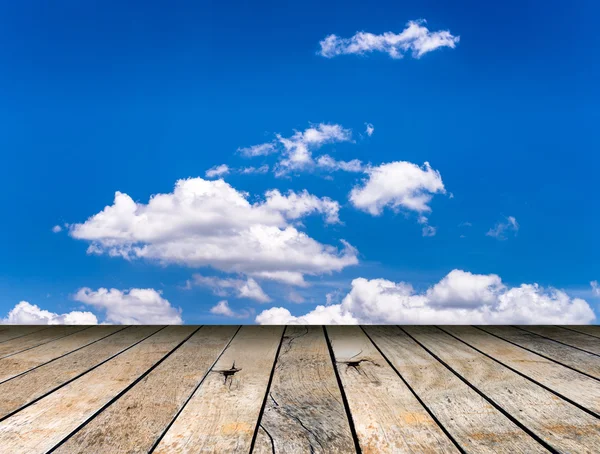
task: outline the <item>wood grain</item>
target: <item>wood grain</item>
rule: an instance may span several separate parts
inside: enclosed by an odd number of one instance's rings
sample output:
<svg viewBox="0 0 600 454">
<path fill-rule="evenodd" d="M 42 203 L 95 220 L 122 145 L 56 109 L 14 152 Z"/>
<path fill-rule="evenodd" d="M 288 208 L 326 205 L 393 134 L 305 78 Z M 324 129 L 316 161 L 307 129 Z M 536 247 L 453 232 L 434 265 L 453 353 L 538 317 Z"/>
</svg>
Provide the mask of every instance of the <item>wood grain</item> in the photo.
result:
<svg viewBox="0 0 600 454">
<path fill-rule="evenodd" d="M 0 383 L 15 376 L 51 361 L 59 357 L 125 328 L 121 326 L 115 326 L 103 325 L 84 330 L 62 338 L 16 354 L 6 358 L 0 359 Z"/>
<path fill-rule="evenodd" d="M 506 326 L 481 326 L 479 328 L 532 351 L 564 365 L 571 367 L 576 370 L 590 375 L 596 378 L 600 379 L 600 357 L 582 351 L 550 340 L 514 327 Z"/>
<path fill-rule="evenodd" d="M 49 328 L 48 326 L 30 325 L 1 325 L 0 338 L 0 343 L 3 343 L 9 340 L 27 335 L 31 333 L 47 329 Z"/>
<path fill-rule="evenodd" d="M 197 328 L 193 326 L 170 326 L 143 341 L 115 358 L 19 412 L 0 423 L 0 445 L 8 452 L 16 454 L 38 452 L 46 452 L 55 446 L 121 392 L 130 384 L 166 355 Z"/>
<path fill-rule="evenodd" d="M 513 418 L 558 452 L 595 453 L 600 442 L 600 420 L 581 410 L 525 378 L 515 373 L 435 327 L 419 326 L 403 326 L 402 328 L 459 374 L 465 380 L 470 383 Z"/>
<path fill-rule="evenodd" d="M 600 339 L 583 333 L 556 326 L 519 326 L 519 328 L 542 335 L 560 342 L 586 351 L 600 356 Z"/>
<path fill-rule="evenodd" d="M 466 452 L 481 453 L 540 453 L 548 451 L 466 384 L 407 335 L 397 327 L 364 326 L 366 332 L 436 417 Z"/>
<path fill-rule="evenodd" d="M 593 336 L 600 338 L 600 326 L 598 325 L 563 325 L 562 327 Z"/>
<path fill-rule="evenodd" d="M 142 380 L 56 450 L 56 454 L 85 453 L 147 453 L 177 413 L 235 333 L 238 326 L 204 326 L 186 342 Z"/>
<path fill-rule="evenodd" d="M 126 329 L 96 343 L 90 345 L 78 351 L 65 356 L 51 363 L 42 366 L 15 378 L 0 384 L 0 419 L 4 417 L 91 369 L 112 356 L 118 354 L 136 343 L 158 331 L 162 327 L 156 326 L 134 326 Z"/>
<path fill-rule="evenodd" d="M 362 452 L 367 453 L 444 453 L 458 452 L 456 447 L 422 406 L 400 378 L 389 365 L 358 326 L 330 326 L 326 328 L 330 339 L 337 367 L 349 405 Z"/>
<path fill-rule="evenodd" d="M 481 331 L 473 327 L 463 326 L 445 326 L 444 329 L 469 344 L 496 359 L 577 403 L 583 407 L 595 413 L 600 417 L 600 382 L 575 371 L 571 370 L 535 354 L 513 345 Z"/>
<path fill-rule="evenodd" d="M 241 452 L 248 453 L 266 393 L 273 366 L 282 337 L 284 328 L 280 326 L 243 326 L 200 387 L 193 396 L 155 449 L 154 453 L 194 453 L 198 452 L 233 453 Z"/>
<path fill-rule="evenodd" d="M 256 440 L 254 453 L 290 453 L 300 452 L 323 453 L 332 452 L 341 453 L 355 453 L 354 443 L 322 327 L 318 326 L 287 326 L 265 408 L 260 424 L 265 434 Z"/>
<path fill-rule="evenodd" d="M 0 359 L 35 347 L 86 329 L 91 328 L 87 326 L 53 326 L 47 329 L 36 331 L 26 335 L 0 343 Z"/>
</svg>

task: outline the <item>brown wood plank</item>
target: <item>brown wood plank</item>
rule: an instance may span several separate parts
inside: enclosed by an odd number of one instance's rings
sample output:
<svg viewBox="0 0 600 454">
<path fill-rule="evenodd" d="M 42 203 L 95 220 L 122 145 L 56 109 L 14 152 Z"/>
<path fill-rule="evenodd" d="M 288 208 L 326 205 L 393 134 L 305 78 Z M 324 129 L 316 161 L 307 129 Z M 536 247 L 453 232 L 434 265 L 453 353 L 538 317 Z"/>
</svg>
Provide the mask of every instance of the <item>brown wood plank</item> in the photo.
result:
<svg viewBox="0 0 600 454">
<path fill-rule="evenodd" d="M 598 325 L 560 325 L 566 329 L 570 329 L 581 333 L 586 334 L 600 338 L 600 326 Z"/>
<path fill-rule="evenodd" d="M 454 438 L 465 452 L 482 453 L 548 453 L 546 449 L 520 428 L 438 361 L 398 327 L 384 326 L 364 326 L 365 331 L 404 378 L 439 421 Z"/>
<path fill-rule="evenodd" d="M 49 328 L 34 332 L 30 334 L 0 343 L 0 359 L 29 349 L 52 341 L 89 328 L 89 326 L 70 326 L 63 325 L 59 326 L 53 326 Z"/>
<path fill-rule="evenodd" d="M 265 434 L 255 443 L 254 453 L 299 453 L 303 452 L 320 453 L 334 452 L 339 453 L 356 453 L 354 442 L 322 327 L 318 326 L 287 326 L 265 408 L 260 424 Z"/>
<path fill-rule="evenodd" d="M 393 370 L 358 326 L 327 326 L 327 331 L 335 357 L 336 365 L 349 405 L 362 452 L 367 453 L 442 453 L 459 452 L 455 446 L 420 403 L 401 379 Z"/>
<path fill-rule="evenodd" d="M 600 339 L 590 335 L 557 326 L 536 326 L 524 325 L 518 327 L 527 331 L 535 333 L 576 348 L 598 355 L 600 355 Z"/>
<path fill-rule="evenodd" d="M 594 377 L 600 379 L 600 357 L 553 341 L 529 332 L 514 327 L 506 326 L 481 326 L 480 329 L 498 336 L 557 362 Z"/>
<path fill-rule="evenodd" d="M 82 374 L 106 360 L 128 348 L 159 330 L 161 326 L 134 326 L 126 329 L 96 343 L 90 345 L 78 351 L 65 356 L 51 363 L 42 366 L 8 381 L 0 384 L 0 420 L 13 412 Z"/>
<path fill-rule="evenodd" d="M 154 453 L 182 453 L 211 452 L 220 453 L 249 452 L 255 429 L 257 425 L 261 408 L 266 394 L 271 373 L 284 330 L 282 326 L 243 326 L 198 390 L 194 394 L 155 449 Z"/>
<path fill-rule="evenodd" d="M 238 326 L 206 326 L 201 328 L 193 336 L 142 380 L 75 434 L 54 452 L 67 454 L 81 452 L 98 454 L 105 453 L 147 453 L 189 397 L 238 329 Z"/>
<path fill-rule="evenodd" d="M 20 337 L 39 331 L 44 330 L 49 328 L 48 326 L 32 325 L 0 325 L 3 329 L 0 333 L 0 343 L 3 343 L 9 340 Z"/>
<path fill-rule="evenodd" d="M 540 439 L 560 452 L 595 453 L 600 442 L 600 420 L 581 410 L 534 383 L 489 358 L 435 327 L 419 326 L 404 326 L 402 328 L 487 397 Z"/>
<path fill-rule="evenodd" d="M 124 328 L 121 326 L 102 325 L 77 332 L 73 334 L 8 357 L 0 360 L 0 383 L 4 381 L 55 359 L 68 353 L 87 345 Z"/>
<path fill-rule="evenodd" d="M 442 328 L 497 360 L 567 398 L 600 416 L 600 382 L 584 375 L 553 362 L 470 326 L 446 326 Z"/>
<path fill-rule="evenodd" d="M 172 350 L 197 328 L 193 326 L 169 326 L 143 341 L 124 353 L 1 422 L 0 427 L 0 445 L 8 452 L 16 454 L 38 452 L 46 452 L 54 447 L 127 387 Z"/>
</svg>

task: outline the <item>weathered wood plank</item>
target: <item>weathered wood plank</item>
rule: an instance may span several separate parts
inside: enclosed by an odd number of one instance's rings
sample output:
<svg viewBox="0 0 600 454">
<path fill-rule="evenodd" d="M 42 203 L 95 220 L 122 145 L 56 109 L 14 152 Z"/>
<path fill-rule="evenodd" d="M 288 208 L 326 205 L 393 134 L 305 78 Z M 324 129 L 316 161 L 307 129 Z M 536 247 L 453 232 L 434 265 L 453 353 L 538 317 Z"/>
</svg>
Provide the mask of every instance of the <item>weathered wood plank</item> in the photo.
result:
<svg viewBox="0 0 600 454">
<path fill-rule="evenodd" d="M 0 333 L 0 343 L 3 343 L 12 339 L 25 336 L 32 333 L 50 328 L 48 326 L 30 325 L 2 325 L 2 330 Z"/>
<path fill-rule="evenodd" d="M 125 328 L 118 326 L 103 325 L 77 332 L 73 334 L 8 357 L 0 360 L 0 383 L 15 376 L 51 361 L 63 355 L 85 346 L 100 339 Z"/>
<path fill-rule="evenodd" d="M 65 356 L 51 363 L 42 366 L 15 378 L 0 384 L 0 420 L 13 412 L 82 374 L 106 360 L 128 348 L 159 330 L 161 326 L 134 326 L 126 329 L 96 343 L 90 345 L 78 351 Z"/>
<path fill-rule="evenodd" d="M 588 352 L 600 355 L 600 339 L 593 336 L 561 327 L 557 326 L 535 326 L 525 325 L 523 326 L 517 326 L 521 329 L 541 335 L 573 347 L 581 349 Z"/>
<path fill-rule="evenodd" d="M 254 448 L 254 453 L 301 453 L 305 452 L 318 453 L 352 453 L 356 452 L 349 424 L 322 327 L 318 326 L 287 326 L 265 408 L 260 424 L 265 432 Z"/>
<path fill-rule="evenodd" d="M 600 357 L 582 351 L 553 341 L 514 327 L 506 326 L 481 326 L 480 328 L 485 331 L 491 333 L 516 344 L 564 365 L 571 367 L 576 370 L 590 375 L 596 378 L 600 379 Z"/>
<path fill-rule="evenodd" d="M 53 326 L 47 329 L 40 330 L 24 336 L 9 340 L 0 344 L 0 359 L 35 347 L 52 341 L 89 328 L 89 326 L 64 326 Z"/>
<path fill-rule="evenodd" d="M 472 385 L 541 440 L 560 452 L 595 453 L 600 442 L 600 421 L 596 418 L 572 405 L 548 391 L 489 358 L 435 327 L 417 326 L 403 326 L 402 328 Z"/>
<path fill-rule="evenodd" d="M 384 326 L 364 326 L 365 331 L 404 378 L 437 419 L 455 439 L 464 451 L 476 453 L 540 453 L 548 451 L 528 434 L 520 428 L 438 361 L 398 327 Z"/>
<path fill-rule="evenodd" d="M 473 327 L 465 326 L 445 326 L 443 329 L 497 360 L 556 392 L 600 416 L 600 382 L 509 343 Z"/>
<path fill-rule="evenodd" d="M 326 328 L 335 357 L 336 365 L 349 405 L 362 452 L 367 453 L 435 453 L 460 452 L 415 397 L 410 390 L 389 365 L 358 326 L 330 326 Z"/>
<path fill-rule="evenodd" d="M 600 338 L 600 325 L 560 325 L 566 329 L 570 329 L 581 333 L 586 334 Z"/>
<path fill-rule="evenodd" d="M 206 326 L 201 328 L 193 336 L 142 380 L 75 434 L 55 451 L 56 454 L 85 453 L 101 454 L 124 453 L 147 453 L 177 413 L 238 329 L 238 326 Z"/>
<path fill-rule="evenodd" d="M 155 453 L 188 453 L 205 452 L 226 453 L 249 452 L 255 429 L 258 423 L 259 415 L 267 390 L 270 376 L 283 333 L 283 326 L 243 326 L 204 381 L 184 408 L 155 449 Z"/>
<path fill-rule="evenodd" d="M 38 452 L 46 452 L 54 447 L 115 397 L 192 333 L 198 327 L 190 326 L 169 326 L 106 363 L 8 418 L 0 423 L 0 445 L 8 452 L 16 454 Z"/>
</svg>

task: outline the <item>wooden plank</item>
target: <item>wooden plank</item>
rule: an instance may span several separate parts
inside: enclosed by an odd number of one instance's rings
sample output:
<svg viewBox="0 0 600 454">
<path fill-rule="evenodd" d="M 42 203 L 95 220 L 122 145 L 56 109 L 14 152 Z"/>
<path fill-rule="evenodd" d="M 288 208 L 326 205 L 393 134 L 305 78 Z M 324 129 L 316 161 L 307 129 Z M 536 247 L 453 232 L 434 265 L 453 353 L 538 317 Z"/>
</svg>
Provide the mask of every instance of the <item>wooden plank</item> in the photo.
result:
<svg viewBox="0 0 600 454">
<path fill-rule="evenodd" d="M 596 378 L 600 380 L 600 357 L 571 347 L 520 329 L 508 326 L 481 326 L 480 329 L 500 337 L 505 340 L 509 341 L 559 363 Z"/>
<path fill-rule="evenodd" d="M 97 454 L 106 453 L 147 453 L 167 426 L 172 420 L 197 386 L 238 329 L 236 326 L 206 326 L 197 331 L 194 335 L 147 376 L 75 434 L 54 452 L 67 454 L 76 452 Z"/>
<path fill-rule="evenodd" d="M 562 328 L 573 330 L 581 333 L 586 334 L 600 338 L 600 325 L 561 325 Z"/>
<path fill-rule="evenodd" d="M 338 453 L 352 453 L 356 452 L 347 416 L 322 327 L 318 326 L 287 326 L 265 408 L 260 424 L 262 437 L 258 438 L 254 448 L 254 453 L 298 453 L 302 452 L 321 453 L 333 452 Z"/>
<path fill-rule="evenodd" d="M 497 360 L 567 398 L 594 413 L 600 418 L 600 382 L 518 347 L 473 327 L 465 326 L 447 326 L 443 329 Z"/>
<path fill-rule="evenodd" d="M 201 386 L 194 394 L 155 449 L 154 453 L 182 453 L 211 452 L 220 453 L 249 452 L 252 440 L 266 393 L 273 366 L 282 337 L 284 328 L 280 326 L 243 326 L 211 371 Z"/>
<path fill-rule="evenodd" d="M 419 326 L 404 326 L 402 328 L 488 398 L 497 406 L 525 427 L 541 441 L 549 445 L 557 452 L 595 453 L 600 442 L 600 420 L 572 405 L 548 391 L 489 358 L 435 327 Z"/>
<path fill-rule="evenodd" d="M 598 355 L 600 355 L 600 339 L 590 335 L 557 326 L 535 326 L 525 325 L 523 326 L 517 326 L 521 329 L 541 335 L 570 346 Z"/>
<path fill-rule="evenodd" d="M 327 326 L 327 331 L 335 357 L 336 365 L 351 412 L 362 453 L 447 453 L 459 451 L 396 373 L 389 365 L 358 326 Z"/>
<path fill-rule="evenodd" d="M 465 452 L 490 453 L 542 453 L 548 451 L 541 445 L 444 366 L 398 327 L 385 326 L 365 326 L 364 329 L 378 347 L 409 384 L 420 398 Z"/>
<path fill-rule="evenodd" d="M 190 326 L 169 326 L 99 367 L 1 422 L 0 427 L 0 445 L 8 452 L 16 454 L 38 452 L 46 452 L 54 447 L 72 432 L 106 405 L 121 392 L 190 335 L 198 327 Z"/>
<path fill-rule="evenodd" d="M 9 340 L 20 337 L 39 331 L 44 330 L 50 328 L 47 326 L 31 325 L 1 325 L 3 329 L 0 333 L 0 343 L 3 343 Z"/>
<path fill-rule="evenodd" d="M 0 384 L 4 381 L 48 362 L 123 329 L 125 328 L 121 326 L 100 325 L 102 326 L 93 327 L 25 351 L 0 360 Z"/>
<path fill-rule="evenodd" d="M 89 329 L 89 326 L 69 326 L 63 325 L 61 326 L 53 326 L 47 329 L 42 330 L 23 336 L 0 343 L 0 359 L 52 341 L 69 335 L 85 329 Z"/>
<path fill-rule="evenodd" d="M 113 356 L 116 355 L 159 330 L 161 326 L 135 326 L 117 333 L 107 338 L 61 358 L 51 363 L 42 366 L 8 381 L 0 384 L 0 420 L 13 412 L 68 382 Z"/>
</svg>

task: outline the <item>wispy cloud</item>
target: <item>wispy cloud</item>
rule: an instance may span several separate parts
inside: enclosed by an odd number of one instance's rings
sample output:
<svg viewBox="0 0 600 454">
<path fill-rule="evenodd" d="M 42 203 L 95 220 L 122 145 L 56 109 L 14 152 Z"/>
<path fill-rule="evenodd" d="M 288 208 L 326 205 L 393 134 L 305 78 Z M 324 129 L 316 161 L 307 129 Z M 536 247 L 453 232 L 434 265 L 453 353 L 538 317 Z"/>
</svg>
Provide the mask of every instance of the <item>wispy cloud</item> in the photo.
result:
<svg viewBox="0 0 600 454">
<path fill-rule="evenodd" d="M 247 318 L 251 316 L 253 312 L 247 310 L 239 311 L 235 311 L 230 308 L 228 301 L 224 300 L 218 302 L 218 303 L 210 309 L 210 313 L 217 315 L 233 318 Z"/>
<path fill-rule="evenodd" d="M 591 281 L 590 284 L 592 288 L 592 292 L 594 296 L 600 296 L 600 286 L 598 282 L 599 281 L 593 280 L 595 281 Z"/>
<path fill-rule="evenodd" d="M 508 216 L 505 222 L 499 222 L 485 234 L 488 236 L 493 237 L 499 240 L 503 240 L 507 239 L 507 234 L 512 232 L 515 236 L 519 229 L 519 225 L 516 220 L 516 218 L 512 216 Z"/>
<path fill-rule="evenodd" d="M 370 137 L 374 132 L 374 127 L 371 123 L 367 123 L 366 126 L 366 131 L 365 129 L 366 134 Z"/>
<path fill-rule="evenodd" d="M 230 171 L 228 165 L 224 164 L 213 167 L 205 172 L 206 177 L 209 178 L 219 177 L 228 174 Z"/>
</svg>

